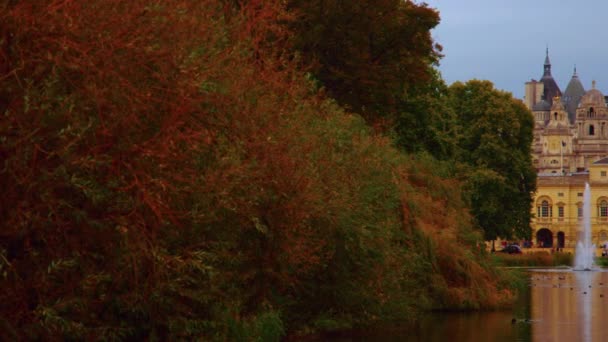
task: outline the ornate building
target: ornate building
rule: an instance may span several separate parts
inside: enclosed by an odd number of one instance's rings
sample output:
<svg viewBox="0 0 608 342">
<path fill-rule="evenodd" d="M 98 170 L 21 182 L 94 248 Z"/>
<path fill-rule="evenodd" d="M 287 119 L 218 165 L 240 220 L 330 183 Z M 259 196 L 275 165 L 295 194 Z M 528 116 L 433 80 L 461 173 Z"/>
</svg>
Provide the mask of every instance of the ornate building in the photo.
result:
<svg viewBox="0 0 608 342">
<path fill-rule="evenodd" d="M 572 77 L 563 94 L 551 74 L 551 65 L 547 51 L 544 66 L 544 72 L 540 81 L 532 80 L 525 84 L 525 103 L 534 115 L 535 121 L 533 147 L 533 161 L 537 171 L 537 189 L 532 210 L 536 217 L 532 220 L 533 242 L 540 247 L 575 247 L 578 235 L 581 229 L 583 192 L 586 183 L 590 183 L 592 199 L 592 240 L 598 246 L 608 240 L 608 109 L 605 96 L 596 88 L 594 81 L 590 90 L 586 91 L 580 81 L 575 69 Z"/>
</svg>

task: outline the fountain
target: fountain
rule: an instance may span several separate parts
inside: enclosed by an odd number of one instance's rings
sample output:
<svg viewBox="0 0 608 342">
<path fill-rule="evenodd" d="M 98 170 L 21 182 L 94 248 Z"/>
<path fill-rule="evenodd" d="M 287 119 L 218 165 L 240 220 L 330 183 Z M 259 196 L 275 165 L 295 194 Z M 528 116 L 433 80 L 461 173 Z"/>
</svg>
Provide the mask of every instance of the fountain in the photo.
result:
<svg viewBox="0 0 608 342">
<path fill-rule="evenodd" d="M 601 314 L 595 314 L 603 311 L 606 305 L 603 299 L 606 288 L 604 284 L 608 283 L 608 273 L 600 267 L 594 266 L 595 247 L 592 243 L 591 224 L 591 188 L 586 182 L 583 197 L 582 223 L 576 246 L 574 264 L 572 269 L 555 269 L 535 270 L 536 274 L 544 271 L 546 275 L 534 277 L 532 297 L 536 296 L 536 300 L 532 299 L 531 305 L 532 310 L 531 321 L 536 325 L 532 331 L 534 340 L 543 340 L 550 336 L 557 336 L 566 341 L 589 341 L 602 340 L 608 331 Z M 560 298 L 555 301 L 546 299 L 549 295 L 553 298 Z M 565 303 L 576 303 L 579 305 L 562 305 Z M 554 291 L 560 291 L 559 295 L 554 295 Z M 557 277 L 550 275 L 557 273 Z"/>
<path fill-rule="evenodd" d="M 577 271 L 588 271 L 593 270 L 595 251 L 595 246 L 591 242 L 591 192 L 589 184 L 586 183 L 584 192 L 583 207 L 583 225 L 582 238 L 577 243 L 576 247 L 574 265 L 573 269 Z"/>
</svg>

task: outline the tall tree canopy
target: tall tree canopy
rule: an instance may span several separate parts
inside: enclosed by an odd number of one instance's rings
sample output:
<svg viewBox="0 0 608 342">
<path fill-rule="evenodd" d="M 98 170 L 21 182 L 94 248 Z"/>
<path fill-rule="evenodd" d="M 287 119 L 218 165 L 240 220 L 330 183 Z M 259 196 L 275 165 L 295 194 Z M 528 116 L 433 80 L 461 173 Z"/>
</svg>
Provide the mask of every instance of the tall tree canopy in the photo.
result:
<svg viewBox="0 0 608 342">
<path fill-rule="evenodd" d="M 396 143 L 400 148 L 409 153 L 427 151 L 437 159 L 442 160 L 448 160 L 454 157 L 457 122 L 457 118 L 453 110 L 449 105 L 448 96 L 448 87 L 442 79 L 440 73 L 435 69 L 429 66 L 431 79 L 425 83 L 413 85 L 400 97 L 398 112 L 393 121 L 392 126 Z"/>
<path fill-rule="evenodd" d="M 458 131 L 456 135 L 457 146 L 456 159 L 467 166 L 467 186 L 473 214 L 484 231 L 486 239 L 492 240 L 498 237 L 510 238 L 514 235 L 526 239 L 530 234 L 530 207 L 536 186 L 536 176 L 531 160 L 531 144 L 533 137 L 532 133 L 534 124 L 532 116 L 521 101 L 514 99 L 510 93 L 496 90 L 491 82 L 473 80 L 466 83 L 456 82 L 449 87 L 449 104 L 457 118 Z"/>
<path fill-rule="evenodd" d="M 381 117 L 393 116 L 397 111 L 399 101 L 407 89 L 414 85 L 423 84 L 431 79 L 429 65 L 438 61 L 440 47 L 433 42 L 430 31 L 439 23 L 439 13 L 423 4 L 417 4 L 409 0 L 371 0 L 355 1 L 325 0 L 289 0 L 288 5 L 299 17 L 292 25 L 295 47 L 301 55 L 304 63 L 311 66 L 311 71 L 327 90 L 329 94 L 345 107 L 362 115 L 370 122 L 374 123 Z"/>
<path fill-rule="evenodd" d="M 286 332 L 337 327 L 380 319 L 412 319 L 417 309 L 496 306 L 512 297 L 487 265 L 461 195 L 460 182 L 438 176 L 445 164 L 401 154 L 388 138 L 375 134 L 360 116 L 350 114 L 312 88 L 282 45 L 291 38 L 283 25 L 292 15 L 283 9 L 283 1 L 165 0 L 21 0 L 0 2 L 0 226 L 0 340 L 196 340 L 277 341 Z M 372 1 L 335 4 L 331 17 L 362 47 L 358 36 L 369 31 L 367 50 L 360 52 L 352 45 L 354 68 L 328 68 L 340 96 L 349 95 L 350 84 L 363 99 L 358 109 L 374 104 L 377 95 L 380 109 L 403 94 L 382 82 L 406 85 L 399 77 L 418 79 L 434 56 L 427 28 L 436 24 L 436 12 L 410 2 Z M 334 42 L 341 37 L 328 22 L 324 24 Z M 348 20 L 363 20 L 369 27 L 359 28 Z M 348 63 L 348 56 L 336 49 L 340 63 Z M 446 241 L 454 242 L 441 249 L 433 247 Z M 399 41 L 402 33 L 411 46 Z M 329 49 L 332 41 L 318 42 Z M 399 48 L 393 51 L 391 38 Z"/>
</svg>

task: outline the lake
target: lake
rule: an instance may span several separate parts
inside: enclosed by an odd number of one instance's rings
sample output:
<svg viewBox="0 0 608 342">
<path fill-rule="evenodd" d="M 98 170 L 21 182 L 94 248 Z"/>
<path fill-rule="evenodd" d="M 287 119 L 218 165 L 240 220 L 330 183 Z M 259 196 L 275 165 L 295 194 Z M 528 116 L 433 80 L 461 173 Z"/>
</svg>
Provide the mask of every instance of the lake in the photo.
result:
<svg viewBox="0 0 608 342">
<path fill-rule="evenodd" d="M 514 307 L 508 310 L 485 312 L 429 314 L 416 323 L 416 327 L 401 327 L 397 325 L 385 326 L 331 338 L 332 341 L 442 341 L 520 341 L 524 342 L 595 341 L 608 340 L 608 274 L 605 270 L 595 271 L 573 271 L 566 269 L 535 269 L 529 271 L 529 292 L 522 293 Z"/>
</svg>

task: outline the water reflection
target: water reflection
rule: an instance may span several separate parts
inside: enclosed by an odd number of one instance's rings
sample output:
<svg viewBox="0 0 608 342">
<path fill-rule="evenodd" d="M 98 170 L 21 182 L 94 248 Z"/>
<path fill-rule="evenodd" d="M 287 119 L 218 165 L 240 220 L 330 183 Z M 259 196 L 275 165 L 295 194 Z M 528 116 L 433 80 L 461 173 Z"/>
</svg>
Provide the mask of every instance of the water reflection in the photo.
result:
<svg viewBox="0 0 608 342">
<path fill-rule="evenodd" d="M 529 291 L 522 295 L 513 309 L 500 311 L 464 313 L 434 314 L 419 320 L 415 326 L 404 326 L 396 324 L 351 332 L 332 336 L 325 336 L 319 340 L 346 341 L 500 341 L 518 342 L 603 341 L 608 340 L 608 271 L 579 271 L 546 269 L 530 271 Z"/>
<path fill-rule="evenodd" d="M 606 324 L 607 304 L 605 298 L 608 294 L 608 272 L 574 272 L 541 271 L 531 273 L 531 314 L 534 320 L 532 327 L 532 341 L 601 341 L 608 333 L 608 328 Z"/>
<path fill-rule="evenodd" d="M 462 341 L 471 342 L 484 342 L 488 341 L 501 342 L 525 342 L 530 341 L 532 324 L 522 321 L 512 325 L 513 312 L 503 311 L 435 314 L 424 317 L 413 326 L 407 326 L 395 324 L 386 326 L 381 326 L 322 337 L 313 341 L 352 342 L 376 342 L 417 342 L 421 341 L 428 342 L 458 342 Z"/>
</svg>

